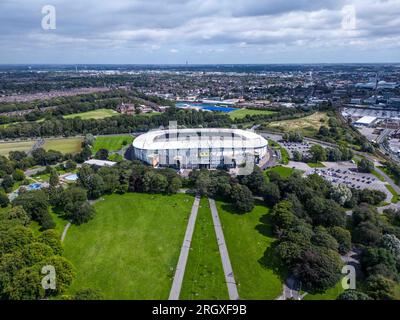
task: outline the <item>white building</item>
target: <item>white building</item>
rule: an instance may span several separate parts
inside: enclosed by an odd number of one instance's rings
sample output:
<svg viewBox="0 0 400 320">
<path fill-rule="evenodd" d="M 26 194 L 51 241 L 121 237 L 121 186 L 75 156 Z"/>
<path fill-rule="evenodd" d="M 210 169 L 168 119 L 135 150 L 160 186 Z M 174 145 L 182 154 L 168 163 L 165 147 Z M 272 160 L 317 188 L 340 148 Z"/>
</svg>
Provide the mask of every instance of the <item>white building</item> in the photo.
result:
<svg viewBox="0 0 400 320">
<path fill-rule="evenodd" d="M 353 123 L 356 126 L 366 127 L 370 127 L 376 123 L 378 119 L 377 117 L 369 116 L 365 116 L 361 118 Z"/>
<path fill-rule="evenodd" d="M 118 163 L 110 161 L 94 159 L 91 159 L 84 162 L 84 164 L 86 164 L 101 167 L 108 166 L 106 167 L 111 167 L 117 164 Z"/>
<path fill-rule="evenodd" d="M 268 145 L 268 141 L 254 132 L 236 129 L 209 129 L 196 128 L 194 129 L 175 129 L 151 131 L 136 138 L 133 143 L 133 149 L 134 157 L 142 161 L 155 167 L 160 166 L 169 166 L 179 168 L 188 169 L 203 168 L 207 169 L 222 168 L 235 168 L 251 162 L 256 163 L 267 160 L 269 154 L 267 149 Z"/>
</svg>

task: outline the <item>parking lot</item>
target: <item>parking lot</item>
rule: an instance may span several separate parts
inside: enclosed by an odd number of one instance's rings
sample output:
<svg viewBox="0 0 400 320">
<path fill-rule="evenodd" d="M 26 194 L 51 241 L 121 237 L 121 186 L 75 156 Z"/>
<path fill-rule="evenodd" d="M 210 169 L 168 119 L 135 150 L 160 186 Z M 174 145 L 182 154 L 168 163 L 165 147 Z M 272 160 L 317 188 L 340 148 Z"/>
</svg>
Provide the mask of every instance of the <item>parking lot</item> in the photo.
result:
<svg viewBox="0 0 400 320">
<path fill-rule="evenodd" d="M 327 167 L 323 168 L 309 168 L 305 170 L 305 164 L 303 163 L 290 162 L 289 166 L 305 171 L 304 175 L 317 174 L 334 184 L 344 184 L 350 188 L 359 189 L 357 190 L 367 189 L 380 190 L 386 194 L 386 201 L 390 202 L 392 198 L 390 191 L 386 188 L 385 183 L 376 178 L 373 174 L 361 173 L 358 172 L 356 166 L 350 162 L 322 162 Z"/>
<path fill-rule="evenodd" d="M 302 155 L 307 157 L 308 156 L 310 155 L 309 151 L 312 145 L 311 144 L 307 142 L 297 143 L 293 142 L 289 142 L 281 141 L 280 143 L 282 147 L 284 147 L 288 152 L 290 158 L 293 158 L 293 152 L 297 151 L 301 153 Z"/>
</svg>

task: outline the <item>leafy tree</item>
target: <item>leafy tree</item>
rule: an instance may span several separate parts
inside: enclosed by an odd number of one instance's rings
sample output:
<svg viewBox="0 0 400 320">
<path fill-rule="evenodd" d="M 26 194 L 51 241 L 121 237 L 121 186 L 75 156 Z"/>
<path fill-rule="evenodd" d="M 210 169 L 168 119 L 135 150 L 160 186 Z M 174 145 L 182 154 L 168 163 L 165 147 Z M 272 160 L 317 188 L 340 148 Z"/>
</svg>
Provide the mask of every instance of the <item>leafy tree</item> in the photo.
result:
<svg viewBox="0 0 400 320">
<path fill-rule="evenodd" d="M 342 152 L 337 148 L 331 148 L 327 149 L 327 160 L 333 162 L 337 162 L 342 160 Z"/>
<path fill-rule="evenodd" d="M 72 160 L 67 160 L 64 166 L 65 170 L 67 171 L 71 171 L 75 170 L 77 166 L 76 162 L 75 162 Z"/>
<path fill-rule="evenodd" d="M 12 279 L 12 281 L 4 291 L 5 291 L 7 297 L 12 300 L 32 300 L 43 299 L 45 296 L 45 291 L 42 286 L 41 283 L 43 276 L 38 271 L 36 267 L 28 267 L 22 269 L 18 271 Z"/>
<path fill-rule="evenodd" d="M 322 225 L 326 227 L 340 226 L 344 226 L 346 222 L 346 216 L 344 211 L 342 207 L 334 201 L 330 199 L 325 199 L 321 197 L 315 197 L 307 202 L 306 206 L 309 211 L 308 212 L 312 219 L 315 225 Z"/>
<path fill-rule="evenodd" d="M 303 248 L 300 244 L 289 241 L 281 241 L 277 246 L 275 250 L 280 258 L 286 265 L 290 266 L 294 265 L 296 261 L 300 259 L 302 254 Z"/>
<path fill-rule="evenodd" d="M 374 300 L 366 294 L 360 291 L 354 290 L 346 290 L 337 297 L 337 300 Z"/>
<path fill-rule="evenodd" d="M 104 298 L 104 296 L 100 290 L 96 289 L 86 288 L 88 289 L 82 289 L 77 291 L 73 297 L 73 300 L 103 300 Z"/>
<path fill-rule="evenodd" d="M 0 256 L 4 254 L 11 253 L 21 249 L 28 244 L 32 242 L 33 238 L 33 234 L 30 229 L 20 225 L 8 226 L 2 220 L 2 229 L 0 229 Z"/>
<path fill-rule="evenodd" d="M 52 170 L 50 174 L 49 183 L 51 187 L 56 187 L 59 183 L 59 178 L 58 174 L 56 170 Z"/>
<path fill-rule="evenodd" d="M 13 172 L 12 177 L 15 181 L 23 181 L 25 179 L 25 175 L 23 170 L 17 169 Z"/>
<path fill-rule="evenodd" d="M 380 228 L 372 223 L 368 221 L 364 222 L 361 222 L 358 226 L 354 228 L 353 233 L 353 242 L 361 244 L 374 246 L 380 242 L 382 238 L 382 232 Z"/>
<path fill-rule="evenodd" d="M 231 194 L 231 198 L 236 209 L 241 212 L 249 212 L 253 210 L 254 206 L 254 199 L 252 193 L 249 188 L 243 185 L 237 184 L 232 187 Z"/>
<path fill-rule="evenodd" d="M 107 160 L 109 155 L 109 151 L 106 149 L 100 149 L 96 152 L 95 157 L 96 159 L 105 160 Z"/>
<path fill-rule="evenodd" d="M 71 218 L 72 222 L 78 225 L 82 224 L 87 222 L 94 217 L 95 212 L 94 208 L 88 203 L 86 202 L 79 205 L 80 206 L 75 206 L 74 210 L 70 213 L 69 217 Z"/>
<path fill-rule="evenodd" d="M 351 191 L 346 185 L 340 184 L 338 185 L 332 185 L 332 190 L 330 195 L 332 199 L 338 203 L 343 206 L 344 204 L 350 200 L 352 196 L 352 192 Z"/>
<path fill-rule="evenodd" d="M 5 191 L 6 192 L 8 193 L 12 191 L 12 188 L 14 184 L 14 179 L 9 175 L 5 175 L 3 178 L 3 182 L 2 180 L 1 185 Z"/>
<path fill-rule="evenodd" d="M 42 190 L 38 190 L 21 193 L 13 202 L 13 206 L 22 206 L 23 208 L 32 219 L 39 222 L 40 225 L 45 229 L 55 228 L 55 224 L 50 215 L 48 210 L 49 204 L 47 194 Z"/>
<path fill-rule="evenodd" d="M 391 234 L 385 234 L 382 238 L 382 246 L 388 250 L 393 255 L 396 260 L 396 261 L 400 266 L 400 241 L 395 235 Z"/>
<path fill-rule="evenodd" d="M 311 292 L 320 292 L 336 285 L 341 276 L 340 272 L 342 264 L 340 257 L 337 253 L 331 250 L 320 247 L 307 248 L 302 253 L 299 262 L 294 266 L 293 271 L 294 275 L 301 281 L 305 289 Z"/>
<path fill-rule="evenodd" d="M 0 205 L 2 208 L 6 208 L 9 204 L 10 202 L 8 197 L 4 192 L 0 192 Z"/>
<path fill-rule="evenodd" d="M 253 171 L 250 175 L 242 176 L 240 179 L 240 183 L 245 185 L 255 194 L 261 195 L 264 189 L 265 182 L 265 178 L 263 172 L 258 166 L 254 166 L 254 170 Z"/>
<path fill-rule="evenodd" d="M 14 221 L 18 221 L 21 225 L 26 226 L 28 226 L 30 222 L 30 218 L 29 216 L 23 208 L 19 206 L 17 206 L 8 210 L 3 216 L 6 219 Z"/>
<path fill-rule="evenodd" d="M 164 175 L 157 173 L 153 171 L 148 171 L 144 174 L 143 181 L 143 188 L 145 192 L 154 193 L 161 193 L 165 192 L 168 186 L 168 182 L 166 177 Z"/>
<path fill-rule="evenodd" d="M 276 184 L 272 183 L 266 183 L 264 187 L 263 194 L 264 202 L 269 206 L 273 206 L 277 204 L 280 200 L 281 196 L 279 187 Z"/>
<path fill-rule="evenodd" d="M 362 260 L 361 258 L 363 268 L 368 275 L 375 274 L 380 274 L 392 279 L 397 279 L 398 275 L 396 267 L 396 260 L 392 253 L 388 250 L 383 248 L 368 248 L 363 251 Z"/>
<path fill-rule="evenodd" d="M 343 255 L 350 251 L 352 245 L 351 240 L 351 235 L 349 231 L 341 227 L 336 226 L 329 229 L 329 233 L 335 238 L 339 245 L 339 253 Z"/>
<path fill-rule="evenodd" d="M 338 251 L 339 245 L 335 238 L 330 235 L 327 230 L 323 227 L 319 226 L 314 229 L 314 233 L 311 240 L 314 245 L 326 248 L 334 251 Z"/>
<path fill-rule="evenodd" d="M 393 300 L 394 298 L 393 292 L 395 287 L 395 282 L 389 279 L 388 279 L 381 275 L 374 275 L 369 277 L 368 277 L 366 281 L 366 291 L 365 289 L 366 294 L 367 294 L 374 299 L 379 300 Z"/>
<path fill-rule="evenodd" d="M 63 252 L 63 250 L 59 235 L 57 233 L 55 230 L 46 230 L 42 232 L 41 232 L 37 240 L 37 241 L 45 244 L 52 248 L 53 252 L 57 255 L 61 255 Z"/>
<path fill-rule="evenodd" d="M 363 158 L 357 165 L 358 171 L 362 173 L 371 173 L 374 169 L 374 165 L 370 160 Z"/>
<path fill-rule="evenodd" d="M 27 245 L 22 249 L 22 255 L 25 265 L 33 265 L 41 261 L 46 258 L 50 257 L 54 255 L 54 253 L 51 247 L 43 243 L 38 242 L 34 242 Z"/>
<path fill-rule="evenodd" d="M 198 176 L 195 182 L 195 188 L 197 193 L 201 195 L 206 195 L 208 194 L 208 190 L 211 184 L 211 180 L 209 175 L 208 172 L 202 171 L 201 171 Z"/>
<path fill-rule="evenodd" d="M 169 190 L 167 190 L 169 194 L 173 194 L 177 193 L 182 186 L 182 181 L 179 177 L 175 177 L 169 182 L 168 189 Z"/>
<path fill-rule="evenodd" d="M 318 145 L 314 145 L 310 148 L 310 152 L 311 156 L 313 162 L 317 162 L 326 161 L 327 159 L 327 155 L 325 150 L 322 146 Z"/>
<path fill-rule="evenodd" d="M 293 154 L 293 161 L 299 162 L 303 161 L 303 157 L 302 153 L 298 152 L 300 151 L 294 150 L 292 154 Z"/>
<path fill-rule="evenodd" d="M 271 212 L 271 219 L 276 230 L 276 232 L 279 232 L 279 230 L 283 230 L 288 229 L 294 225 L 297 221 L 297 219 L 293 212 L 293 204 L 289 201 L 281 201 L 273 207 L 273 209 Z"/>
</svg>

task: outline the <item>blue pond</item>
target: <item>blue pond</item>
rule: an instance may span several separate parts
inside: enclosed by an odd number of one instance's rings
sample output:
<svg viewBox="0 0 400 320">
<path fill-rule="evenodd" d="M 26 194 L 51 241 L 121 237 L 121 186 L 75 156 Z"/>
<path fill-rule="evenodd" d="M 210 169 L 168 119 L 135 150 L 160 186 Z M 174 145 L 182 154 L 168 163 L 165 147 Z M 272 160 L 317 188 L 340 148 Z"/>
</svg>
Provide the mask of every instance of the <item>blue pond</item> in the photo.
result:
<svg viewBox="0 0 400 320">
<path fill-rule="evenodd" d="M 233 111 L 236 110 L 235 108 L 220 106 L 210 104 L 196 103 L 178 102 L 180 103 L 176 103 L 176 107 L 181 108 L 186 108 L 191 107 L 206 110 L 212 111 L 216 111 L 228 113 Z"/>
</svg>

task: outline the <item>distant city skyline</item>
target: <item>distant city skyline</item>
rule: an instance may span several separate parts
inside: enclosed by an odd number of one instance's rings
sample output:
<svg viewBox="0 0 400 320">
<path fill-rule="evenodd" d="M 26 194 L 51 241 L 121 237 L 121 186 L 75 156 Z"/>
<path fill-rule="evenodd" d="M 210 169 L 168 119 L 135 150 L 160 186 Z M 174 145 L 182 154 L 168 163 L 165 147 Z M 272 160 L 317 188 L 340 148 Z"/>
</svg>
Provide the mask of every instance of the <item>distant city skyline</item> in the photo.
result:
<svg viewBox="0 0 400 320">
<path fill-rule="evenodd" d="M 0 64 L 187 64 L 246 64 L 381 63 L 400 63 L 400 0 L 312 0 L 283 1 L 275 0 L 168 0 L 138 1 L 118 0 L 111 1 L 97 0 L 33 0 L 28 2 L 23 0 L 2 0 L 0 4 Z M 41 10 L 48 5 L 54 6 L 55 16 L 49 16 L 51 11 Z M 48 30 L 42 26 L 48 22 Z"/>
</svg>

